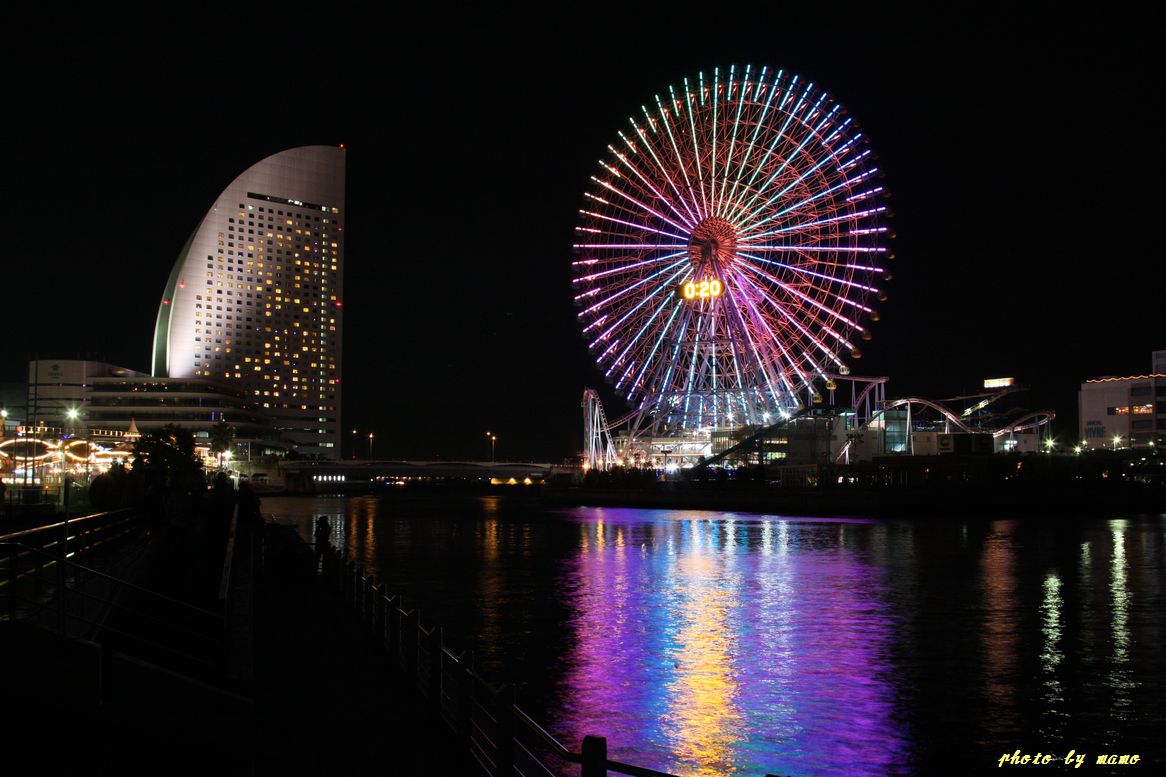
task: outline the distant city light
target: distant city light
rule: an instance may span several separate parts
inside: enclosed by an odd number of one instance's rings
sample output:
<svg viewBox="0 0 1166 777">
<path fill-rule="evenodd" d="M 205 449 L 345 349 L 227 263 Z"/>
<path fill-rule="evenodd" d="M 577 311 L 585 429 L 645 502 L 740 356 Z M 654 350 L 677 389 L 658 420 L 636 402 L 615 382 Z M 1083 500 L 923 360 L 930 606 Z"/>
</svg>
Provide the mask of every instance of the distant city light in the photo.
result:
<svg viewBox="0 0 1166 777">
<path fill-rule="evenodd" d="M 983 385 L 984 389 L 1009 387 L 1014 385 L 1014 378 L 1010 377 L 1005 377 L 1003 378 L 993 378 L 984 380 Z"/>
</svg>

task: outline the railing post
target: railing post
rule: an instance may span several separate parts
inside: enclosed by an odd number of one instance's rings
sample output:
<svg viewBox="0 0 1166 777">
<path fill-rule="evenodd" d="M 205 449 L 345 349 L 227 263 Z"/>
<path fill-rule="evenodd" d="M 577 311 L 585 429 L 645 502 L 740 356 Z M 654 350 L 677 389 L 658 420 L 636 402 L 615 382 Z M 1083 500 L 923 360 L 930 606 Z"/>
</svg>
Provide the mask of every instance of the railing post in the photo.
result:
<svg viewBox="0 0 1166 777">
<path fill-rule="evenodd" d="M 495 696 L 496 708 L 494 709 L 497 728 L 495 739 L 496 748 L 495 753 L 496 774 L 509 776 L 513 773 L 514 761 L 515 716 L 513 711 L 514 699 L 514 692 L 512 686 L 507 686 Z"/>
<path fill-rule="evenodd" d="M 372 629 L 374 624 L 374 613 L 375 601 L 374 594 L 376 590 L 375 580 L 375 576 L 369 575 L 366 579 L 363 606 L 363 616 L 364 624 L 367 628 Z"/>
<path fill-rule="evenodd" d="M 405 665 L 406 675 L 410 683 L 416 684 L 418 663 L 419 610 L 415 608 L 404 616 L 402 627 L 405 639 Z"/>
<path fill-rule="evenodd" d="M 99 706 L 104 706 L 110 703 L 113 697 L 113 651 L 106 638 L 99 644 Z"/>
<path fill-rule="evenodd" d="M 458 663 L 458 668 L 456 672 L 457 682 L 456 713 L 457 736 L 463 747 L 467 748 L 471 745 L 472 733 L 472 714 L 474 678 L 469 667 L 472 665 L 472 660 L 467 662 L 465 656 Z"/>
<path fill-rule="evenodd" d="M 400 601 L 400 594 L 386 599 L 386 631 L 385 636 L 388 653 L 396 671 L 400 671 L 400 636 L 401 618 L 399 605 Z"/>
<path fill-rule="evenodd" d="M 442 706 L 441 693 L 442 679 L 441 674 L 443 642 L 442 637 L 442 629 L 438 627 L 427 637 L 428 645 L 429 674 L 427 692 L 435 710 L 440 715 Z"/>
<path fill-rule="evenodd" d="M 382 595 L 382 590 L 383 586 L 373 584 L 371 591 L 371 612 L 369 624 L 371 633 L 376 637 L 383 640 L 384 599 Z"/>
<path fill-rule="evenodd" d="M 8 616 L 10 621 L 15 620 L 16 603 L 17 565 L 19 558 L 19 554 L 14 546 L 8 546 L 8 577 L 7 598 Z"/>
<path fill-rule="evenodd" d="M 583 740 L 581 751 L 581 777 L 607 777 L 607 742 L 605 737 L 586 735 Z"/>
<path fill-rule="evenodd" d="M 58 604 L 58 630 L 60 634 L 65 635 L 66 612 L 65 608 L 66 586 L 66 572 L 65 567 L 67 560 L 68 528 L 68 517 L 67 512 L 63 524 L 60 550 L 61 554 L 58 564 L 56 597 Z"/>
<path fill-rule="evenodd" d="M 353 610 L 359 620 L 363 620 L 363 613 L 364 597 L 368 579 L 363 569 L 359 569 L 355 578 L 356 587 L 355 587 L 351 604 Z"/>
</svg>

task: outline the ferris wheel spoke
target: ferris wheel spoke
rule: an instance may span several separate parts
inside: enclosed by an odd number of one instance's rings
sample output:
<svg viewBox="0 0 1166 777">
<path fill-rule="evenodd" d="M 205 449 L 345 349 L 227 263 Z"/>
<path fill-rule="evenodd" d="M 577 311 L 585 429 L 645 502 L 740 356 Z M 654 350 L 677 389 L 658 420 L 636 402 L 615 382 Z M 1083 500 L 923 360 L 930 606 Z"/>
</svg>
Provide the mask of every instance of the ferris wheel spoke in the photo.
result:
<svg viewBox="0 0 1166 777">
<path fill-rule="evenodd" d="M 784 227 L 755 234 L 750 237 L 751 241 L 776 235 L 810 230 L 809 234 L 813 234 L 813 228 L 847 221 L 858 223 L 863 219 L 887 212 L 885 205 L 861 211 L 850 212 L 806 222 L 798 222 Z M 886 232 L 886 228 L 876 227 L 876 232 Z"/>
<path fill-rule="evenodd" d="M 751 209 L 762 191 L 766 191 L 791 164 L 796 160 L 810 143 L 819 137 L 819 131 L 829 122 L 840 107 L 835 105 L 816 127 L 811 127 L 802 120 L 806 132 L 802 139 L 790 154 L 785 157 L 766 181 L 754 190 L 753 197 L 742 206 L 747 210 Z M 766 207 L 771 203 L 777 200 L 807 176 L 818 169 L 827 159 L 814 166 L 796 178 L 759 207 Z M 816 112 L 826 96 L 824 92 L 811 110 L 810 117 Z"/>
<path fill-rule="evenodd" d="M 737 188 L 745 171 L 758 137 L 763 128 L 773 100 L 777 93 L 779 84 L 783 75 L 783 71 L 779 70 L 775 76 L 759 117 L 754 122 L 754 128 L 748 145 L 735 175 L 733 185 L 726 202 L 732 201 L 735 197 Z M 754 103 L 760 99 L 765 83 L 767 68 L 763 67 L 756 86 L 756 92 L 752 99 Z M 748 94 L 747 88 L 740 93 L 739 104 L 743 104 Z M 730 212 L 726 210 L 726 219 Z"/>
<path fill-rule="evenodd" d="M 797 186 L 802 183 L 811 175 L 819 171 L 830 162 L 846 151 L 862 137 L 860 133 L 805 170 L 758 206 L 760 208 L 767 208 L 778 201 Z M 817 128 L 809 134 L 790 157 L 785 160 L 782 164 L 763 185 L 762 189 L 772 184 L 777 178 L 799 154 L 810 140 L 817 136 Z M 756 193 L 752 200 L 744 206 L 747 208 L 752 207 L 752 203 L 756 201 L 758 195 Z M 835 106 L 823 124 L 830 118 L 839 106 Z M 847 118 L 846 123 L 851 120 Z"/>
<path fill-rule="evenodd" d="M 746 67 L 743 86 L 738 92 L 738 97 L 736 103 L 736 111 L 726 159 L 724 164 L 718 202 L 717 215 L 724 217 L 726 213 L 724 208 L 725 198 L 725 191 L 733 161 L 733 156 L 736 149 L 737 137 L 740 125 L 741 114 L 745 103 L 745 95 L 748 90 L 749 66 Z M 729 81 L 726 92 L 726 101 L 731 103 L 734 83 L 735 66 L 730 66 Z"/>
<path fill-rule="evenodd" d="M 636 205 L 642 211 L 655 216 L 679 230 L 684 231 L 684 227 L 670 219 L 651 207 L 608 183 L 594 177 L 591 179 L 609 191 Z"/>
<path fill-rule="evenodd" d="M 630 273 L 639 268 L 670 260 L 687 254 L 681 252 L 639 261 L 631 264 L 624 264 L 615 268 L 578 277 L 575 282 L 590 282 L 601 278 Z M 619 258 L 626 261 L 626 255 Z M 679 263 L 675 263 L 669 267 L 674 267 Z M 585 246 L 576 245 L 577 249 Z M 667 267 L 660 272 L 667 271 Z"/>
<path fill-rule="evenodd" d="M 682 194 L 673 176 L 657 154 L 655 144 L 637 124 L 634 120 L 629 119 L 649 154 L 655 163 L 658 170 L 667 182 L 675 196 L 675 200 L 684 208 L 688 215 L 688 219 L 682 219 L 691 230 L 700 219 L 699 215 L 692 210 L 690 200 Z M 646 106 L 640 107 L 655 133 L 655 120 L 648 112 Z M 620 133 L 625 143 L 634 149 L 631 142 Z M 667 149 L 662 149 L 666 155 Z"/>
<path fill-rule="evenodd" d="M 734 202 L 735 211 L 746 212 L 746 206 L 741 202 L 741 198 L 749 191 L 753 191 L 758 175 L 767 167 L 769 159 L 773 154 L 779 143 L 789 139 L 788 130 L 798 113 L 805 104 L 814 84 L 808 83 L 793 108 L 786 112 L 784 121 L 780 129 L 775 133 L 759 163 L 755 166 L 740 196 Z M 792 95 L 792 89 L 796 84 L 799 78 L 795 75 L 791 81 L 790 88 L 785 94 L 777 109 L 780 114 Z"/>
<path fill-rule="evenodd" d="M 682 421 L 682 428 L 687 428 L 687 424 L 692 393 L 693 382 L 697 365 L 700 340 L 700 332 L 701 314 L 697 311 L 695 324 L 693 327 L 694 337 L 693 341 L 692 354 L 689 363 L 688 377 L 685 385 L 684 394 L 684 403 Z"/>
<path fill-rule="evenodd" d="M 656 367 L 654 357 L 672 329 L 677 318 L 682 313 L 688 313 L 680 302 L 676 302 L 672 313 L 666 323 L 661 327 L 650 351 L 649 356 L 644 362 L 638 375 L 632 385 L 632 392 L 641 387 L 645 373 L 651 365 Z M 615 388 L 619 389 L 618 383 Z"/>
<path fill-rule="evenodd" d="M 661 202 L 679 218 L 687 228 L 691 229 L 691 224 L 670 198 L 653 185 L 638 167 L 630 162 L 625 155 L 609 144 L 608 149 L 615 158 L 636 177 L 634 181 L 601 161 L 600 164 L 614 176 L 619 179 L 627 182 L 629 186 L 635 189 L 637 194 L 646 198 Z"/>
<path fill-rule="evenodd" d="M 628 285 L 621 287 L 611 295 L 579 312 L 580 316 L 589 315 L 620 300 L 625 296 L 635 290 L 649 284 L 661 275 L 677 268 L 687 263 L 687 259 L 683 259 Z M 605 291 L 610 291 L 612 287 L 598 287 L 575 296 L 575 302 Z M 668 284 L 674 279 L 678 278 L 679 272 L 670 277 L 664 284 Z"/>
<path fill-rule="evenodd" d="M 788 392 L 793 392 L 793 387 L 789 380 L 785 366 L 781 364 L 781 358 L 785 358 L 794 373 L 800 377 L 797 364 L 790 359 L 785 344 L 786 338 L 773 329 L 752 299 L 752 295 L 743 294 L 746 286 L 751 286 L 754 294 L 765 294 L 766 292 L 739 272 L 733 270 L 730 291 L 730 299 L 733 303 L 732 309 L 736 316 L 737 325 L 751 347 L 753 357 L 758 369 L 764 372 L 774 400 L 778 401 L 778 396 L 766 369 L 776 370 L 781 383 Z M 771 343 L 778 352 L 764 351 L 753 337 L 753 329 L 764 331 L 766 342 Z M 749 314 L 749 321 L 745 317 L 745 313 Z"/>
<path fill-rule="evenodd" d="M 715 187 L 717 164 L 717 133 L 719 128 L 718 121 L 719 85 L 719 67 L 714 67 L 713 76 L 713 86 L 711 94 L 712 104 L 712 130 L 709 179 L 710 197 L 713 207 L 711 212 L 715 215 L 719 214 L 715 196 Z"/>
<path fill-rule="evenodd" d="M 666 250 L 687 249 L 687 244 L 666 244 L 622 243 L 618 244 L 602 243 L 582 243 L 573 245 L 574 248 L 608 250 Z"/>
<path fill-rule="evenodd" d="M 772 366 L 769 360 L 764 356 L 753 336 L 751 328 L 745 319 L 742 310 L 748 311 L 751 318 L 756 318 L 760 324 L 759 328 L 765 329 L 770 341 L 784 354 L 784 345 L 781 338 L 771 331 L 750 301 L 738 298 L 739 292 L 734 290 L 744 286 L 735 283 L 730 287 L 729 296 L 733 303 L 731 309 L 735 316 L 737 324 L 749 347 L 749 352 L 752 356 L 756 371 L 762 375 L 775 403 L 780 403 L 779 393 L 770 374 Z M 778 364 L 777 372 L 787 391 L 793 392 L 784 368 Z M 796 365 L 791 364 L 796 371 Z"/>
<path fill-rule="evenodd" d="M 802 321 L 788 310 L 786 306 L 770 296 L 765 296 L 764 300 L 768 306 L 788 321 L 824 354 L 833 359 L 833 351 L 820 338 L 809 331 Z M 849 321 L 819 303 L 801 294 L 787 285 L 785 289 L 792 292 L 800 299 L 810 302 L 825 312 L 835 316 L 845 321 Z M 830 328 L 813 318 L 812 322 L 820 324 L 825 332 L 839 340 L 840 344 L 852 349 L 852 345 Z"/>
<path fill-rule="evenodd" d="M 843 181 L 783 209 L 775 212 L 764 218 L 751 223 L 751 229 L 755 229 L 765 223 L 782 216 L 796 212 L 807 205 L 816 202 L 841 190 L 846 190 L 878 173 L 878 168 L 872 168 L 852 178 Z M 747 237 L 752 233 L 746 232 L 742 236 Z M 882 187 L 877 187 L 880 192 Z M 847 197 L 847 202 L 852 201 Z"/>
<path fill-rule="evenodd" d="M 693 164 L 697 177 L 697 185 L 703 207 L 702 212 L 706 219 L 710 213 L 708 200 L 705 193 L 703 172 L 704 166 L 704 157 L 699 146 L 699 137 L 696 129 L 692 106 L 693 94 L 686 77 L 683 81 L 685 94 L 684 104 L 687 109 L 689 124 L 689 134 L 693 147 Z"/>
<path fill-rule="evenodd" d="M 646 218 L 651 215 L 656 215 L 652 212 L 645 212 L 643 208 L 639 207 L 632 207 L 627 203 L 626 198 L 622 198 L 618 201 L 605 199 L 589 192 L 584 192 L 585 197 L 595 203 L 599 206 L 604 207 L 619 214 L 628 216 L 629 218 L 638 219 Z M 677 228 L 681 232 L 687 232 L 688 230 L 684 228 Z M 675 227 L 676 225 L 672 222 L 668 222 Z M 661 223 L 658 227 L 663 227 Z"/>
<path fill-rule="evenodd" d="M 811 305 L 830 316 L 843 322 L 852 328 L 861 331 L 862 327 L 857 323 L 791 285 L 748 263 L 741 263 L 740 267 L 761 277 L 802 301 Z M 808 284 L 812 288 L 819 292 L 824 296 L 840 299 L 844 298 L 824 287 Z"/>
<path fill-rule="evenodd" d="M 580 209 L 579 213 L 604 221 L 632 228 L 638 231 L 652 232 L 652 233 L 682 241 L 687 239 L 685 236 L 657 229 L 642 223 L 632 222 L 608 216 L 597 212 Z M 625 234 L 620 232 L 610 232 L 604 231 L 604 234 Z"/>
<path fill-rule="evenodd" d="M 670 112 L 663 106 L 658 95 L 656 101 L 661 113 L 661 121 L 668 135 L 676 160 L 678 168 L 683 176 L 688 194 L 688 201 L 691 206 L 697 207 L 697 221 L 702 219 L 706 216 L 699 209 L 697 200 L 688 173 L 688 166 L 681 152 L 668 117 Z M 669 86 L 669 90 L 673 97 L 673 104 L 675 104 L 675 98 L 673 90 Z"/>
<path fill-rule="evenodd" d="M 648 295 L 640 302 L 629 310 L 607 329 L 588 346 L 592 349 L 602 341 L 608 339 L 613 332 L 636 313 L 655 299 L 652 295 Z M 669 280 L 669 282 L 678 277 L 685 272 L 687 268 L 680 268 Z M 667 297 L 665 297 L 665 305 L 667 302 Z"/>
<path fill-rule="evenodd" d="M 653 322 L 663 311 L 667 309 L 670 303 L 676 305 L 674 301 L 665 298 L 648 319 L 632 337 L 625 347 L 613 361 L 612 368 L 622 363 L 632 349 L 637 346 L 644 335 L 648 330 Z M 609 377 L 612 370 L 610 368 L 607 373 Z"/>
<path fill-rule="evenodd" d="M 611 367 L 606 373 L 607 377 L 611 377 L 611 371 L 618 366 L 623 364 L 628 355 L 641 341 L 648 329 L 659 315 L 668 309 L 669 301 L 665 300 L 662 304 L 653 311 L 652 315 L 632 337 L 632 339 L 612 362 Z M 672 318 L 680 308 L 679 304 L 672 302 L 673 313 L 663 325 L 662 331 L 666 331 L 672 322 Z M 654 348 L 649 356 L 654 356 L 655 350 Z M 616 390 L 621 386 L 616 383 Z"/>
<path fill-rule="evenodd" d="M 669 197 L 659 190 L 638 167 L 631 162 L 625 154 L 616 150 L 613 146 L 609 145 L 608 150 L 641 182 L 636 188 L 641 188 L 649 192 L 659 201 L 664 203 L 687 228 L 691 229 L 694 225 Z"/>
<path fill-rule="evenodd" d="M 848 279 L 817 272 L 801 266 L 788 264 L 755 256 L 742 252 L 740 255 L 755 261 L 789 270 L 794 272 L 823 280 L 829 283 L 835 283 L 875 294 L 879 292 L 878 288 L 862 284 Z M 834 295 L 846 302 L 854 302 L 836 293 Z M 865 310 L 869 312 L 869 308 L 859 305 Z M 817 266 L 817 261 L 811 263 Z"/>
</svg>

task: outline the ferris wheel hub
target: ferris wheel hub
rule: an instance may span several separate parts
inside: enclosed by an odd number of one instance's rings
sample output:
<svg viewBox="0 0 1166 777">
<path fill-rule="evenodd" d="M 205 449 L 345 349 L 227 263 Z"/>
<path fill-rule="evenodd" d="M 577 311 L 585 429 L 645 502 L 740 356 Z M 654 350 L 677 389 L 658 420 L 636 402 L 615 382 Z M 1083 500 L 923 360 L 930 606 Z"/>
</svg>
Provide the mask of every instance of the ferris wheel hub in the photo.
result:
<svg viewBox="0 0 1166 777">
<path fill-rule="evenodd" d="M 737 230 L 732 224 L 723 218 L 713 216 L 704 219 L 698 223 L 691 233 L 688 248 L 688 255 L 698 276 L 720 277 L 722 269 L 731 264 L 736 254 L 738 242 Z"/>
</svg>

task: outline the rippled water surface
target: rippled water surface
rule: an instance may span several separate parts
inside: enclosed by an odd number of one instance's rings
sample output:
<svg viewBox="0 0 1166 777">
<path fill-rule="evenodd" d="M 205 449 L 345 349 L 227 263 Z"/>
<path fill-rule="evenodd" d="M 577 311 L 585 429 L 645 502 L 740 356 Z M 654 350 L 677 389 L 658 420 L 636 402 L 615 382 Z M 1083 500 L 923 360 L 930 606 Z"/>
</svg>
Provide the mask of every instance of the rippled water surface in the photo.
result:
<svg viewBox="0 0 1166 777">
<path fill-rule="evenodd" d="M 262 509 L 310 534 L 314 515 L 333 518 L 333 541 L 422 609 L 422 621 L 444 625 L 447 643 L 473 650 L 481 671 L 519 686 L 519 703 L 561 739 L 577 747 L 584 734 L 605 735 L 612 758 L 683 775 L 811 775 L 975 773 L 995 768 L 1003 752 L 1068 754 L 1141 753 L 1144 772 L 1166 772 L 1160 737 L 1166 732 L 1166 651 L 1163 647 L 1166 520 L 1160 517 L 1049 521 L 996 520 L 876 521 L 674 510 L 542 507 L 535 499 L 315 497 L 266 499 Z"/>
</svg>

